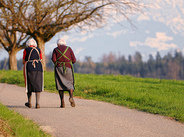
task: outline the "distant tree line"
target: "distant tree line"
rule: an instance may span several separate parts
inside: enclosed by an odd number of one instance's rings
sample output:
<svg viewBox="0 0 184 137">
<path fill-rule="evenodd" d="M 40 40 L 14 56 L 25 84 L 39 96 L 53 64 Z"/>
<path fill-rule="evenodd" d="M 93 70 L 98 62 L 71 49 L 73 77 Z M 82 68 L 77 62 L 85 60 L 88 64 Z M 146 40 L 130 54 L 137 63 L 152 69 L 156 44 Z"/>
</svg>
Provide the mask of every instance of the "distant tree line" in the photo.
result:
<svg viewBox="0 0 184 137">
<path fill-rule="evenodd" d="M 148 77 L 152 78 L 169 79 L 184 79 L 184 57 L 181 52 L 175 51 L 174 55 L 170 53 L 162 57 L 158 51 L 155 57 L 152 56 L 154 55 L 149 55 L 149 59 L 147 61 L 143 61 L 142 59 L 142 55 L 138 52 L 137 52 L 133 55 L 129 55 L 127 59 L 125 56 L 118 56 L 112 53 L 106 54 L 108 55 L 103 55 L 100 61 L 98 62 L 94 62 L 91 57 L 85 57 L 85 61 L 77 61 L 74 66 L 74 69 L 76 73 L 87 73 L 102 74 L 115 74 L 128 75 L 132 75 L 138 77 Z M 51 60 L 51 52 L 50 54 L 46 56 L 46 64 L 47 70 L 53 70 L 54 66 Z M 8 60 L 6 59 L 0 62 L 0 69 L 8 69 Z M 18 61 L 17 65 L 19 70 L 21 70 L 23 66 L 22 65 L 22 60 L 18 60 Z"/>
<path fill-rule="evenodd" d="M 115 54 L 111 53 L 107 54 L 109 55 L 104 55 L 101 60 L 97 63 L 94 63 L 91 59 L 91 57 L 86 57 L 84 62 L 79 61 L 74 65 L 75 71 L 75 72 L 80 73 L 85 73 L 106 74 L 115 74 L 128 75 L 132 75 L 138 77 L 148 77 L 152 78 L 169 79 L 184 79 L 184 57 L 181 52 L 175 51 L 174 56 L 170 53 L 162 57 L 161 56 L 159 52 L 158 51 L 155 57 L 152 56 L 154 55 L 149 55 L 149 59 L 147 61 L 143 61 L 142 59 L 142 55 L 138 52 L 136 52 L 133 56 L 129 55 L 127 60 L 125 56 L 121 56 L 117 57 Z"/>
</svg>

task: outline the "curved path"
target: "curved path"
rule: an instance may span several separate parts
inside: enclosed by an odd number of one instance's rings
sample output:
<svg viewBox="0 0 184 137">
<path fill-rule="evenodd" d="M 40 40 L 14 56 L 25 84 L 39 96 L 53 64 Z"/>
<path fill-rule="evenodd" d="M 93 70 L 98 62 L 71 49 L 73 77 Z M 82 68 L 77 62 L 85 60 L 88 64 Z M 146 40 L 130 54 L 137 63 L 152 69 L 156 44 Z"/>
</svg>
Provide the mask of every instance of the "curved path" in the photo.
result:
<svg viewBox="0 0 184 137">
<path fill-rule="evenodd" d="M 59 98 L 58 94 L 52 93 L 42 92 L 40 104 L 41 108 L 36 110 L 34 107 L 30 109 L 24 106 L 24 104 L 27 100 L 26 99 L 26 94 L 24 88 L 14 85 L 4 84 L 0 84 L 0 102 L 10 108 L 31 119 L 40 125 L 42 129 L 46 130 L 56 137 L 184 137 L 184 124 L 169 119 L 165 117 L 146 113 L 107 103 L 97 101 L 80 99 L 75 98 L 76 105 L 75 109 L 71 107 L 68 101 L 68 96 L 65 97 L 65 104 L 66 108 L 59 108 Z M 35 104 L 35 97 L 33 93 L 32 103 Z"/>
</svg>

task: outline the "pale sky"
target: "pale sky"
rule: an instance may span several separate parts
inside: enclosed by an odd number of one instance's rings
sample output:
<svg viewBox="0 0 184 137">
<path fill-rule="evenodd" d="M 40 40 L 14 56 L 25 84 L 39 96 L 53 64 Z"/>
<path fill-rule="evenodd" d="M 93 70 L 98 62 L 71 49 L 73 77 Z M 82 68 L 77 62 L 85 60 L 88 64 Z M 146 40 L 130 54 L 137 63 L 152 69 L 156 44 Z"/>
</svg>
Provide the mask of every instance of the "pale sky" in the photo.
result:
<svg viewBox="0 0 184 137">
<path fill-rule="evenodd" d="M 136 28 L 132 27 L 127 21 L 121 19 L 121 25 L 118 23 L 109 24 L 104 27 L 100 29 L 96 29 L 91 32 L 78 32 L 72 31 L 65 33 L 59 33 L 48 42 L 45 44 L 46 54 L 50 53 L 56 47 L 56 43 L 58 38 L 63 37 L 66 41 L 68 46 L 72 48 L 78 60 L 83 60 L 87 56 L 91 56 L 93 61 L 99 61 L 102 56 L 111 52 L 118 55 L 126 55 L 124 56 L 133 55 L 138 50 L 142 55 L 144 60 L 148 59 L 149 54 L 155 55 L 158 50 L 162 56 L 169 52 L 174 53 L 175 50 L 180 51 L 184 54 L 184 0 L 149 0 L 148 7 L 144 12 L 144 14 L 132 16 L 131 19 Z M 6 52 L 0 50 L 0 59 L 3 59 L 4 57 L 8 57 Z M 22 57 L 22 50 L 17 55 L 18 59 Z"/>
</svg>

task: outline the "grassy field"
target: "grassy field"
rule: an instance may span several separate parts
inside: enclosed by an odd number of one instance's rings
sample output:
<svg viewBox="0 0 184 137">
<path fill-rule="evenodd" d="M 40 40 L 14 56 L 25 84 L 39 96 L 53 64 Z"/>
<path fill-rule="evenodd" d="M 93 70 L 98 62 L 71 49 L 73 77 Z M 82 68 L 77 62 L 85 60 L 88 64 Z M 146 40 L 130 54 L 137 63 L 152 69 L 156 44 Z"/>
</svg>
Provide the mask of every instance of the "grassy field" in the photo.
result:
<svg viewBox="0 0 184 137">
<path fill-rule="evenodd" d="M 40 128 L 34 123 L 30 120 L 26 119 L 22 116 L 15 112 L 11 110 L 10 110 L 6 107 L 1 104 L 0 105 L 0 119 L 1 119 L 5 122 L 1 123 L 4 124 L 5 129 L 2 129 L 6 132 L 5 135 L 8 134 L 8 136 L 23 137 L 49 137 L 51 136 L 47 134 L 40 130 Z"/>
<path fill-rule="evenodd" d="M 136 78 L 131 76 L 113 75 L 106 75 L 84 74 L 75 74 L 75 96 L 81 97 L 83 98 L 103 101 L 112 103 L 117 105 L 126 106 L 130 108 L 134 108 L 142 111 L 149 112 L 154 114 L 158 114 L 170 117 L 181 122 L 184 122 L 184 81 L 169 80 L 165 80 L 146 78 Z M 24 86 L 24 82 L 22 74 L 22 71 L 0 71 L 0 82 L 4 82 Z M 52 72 L 44 72 L 45 86 L 45 90 L 52 92 L 57 92 L 55 88 L 54 73 Z"/>
</svg>

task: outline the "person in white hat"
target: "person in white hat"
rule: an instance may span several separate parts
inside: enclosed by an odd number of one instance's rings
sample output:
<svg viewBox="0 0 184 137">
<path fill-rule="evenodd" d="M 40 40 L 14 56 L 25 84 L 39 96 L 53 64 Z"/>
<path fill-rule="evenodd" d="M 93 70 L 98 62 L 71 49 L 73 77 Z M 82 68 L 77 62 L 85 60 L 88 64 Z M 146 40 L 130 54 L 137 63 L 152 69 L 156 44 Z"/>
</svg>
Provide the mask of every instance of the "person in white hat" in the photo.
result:
<svg viewBox="0 0 184 137">
<path fill-rule="evenodd" d="M 41 51 L 37 46 L 37 44 L 35 40 L 33 39 L 29 39 L 26 44 L 27 44 L 28 47 L 23 51 L 23 55 L 24 73 L 25 83 L 28 100 L 29 101 L 25 103 L 25 107 L 26 106 L 30 108 L 32 107 L 31 100 L 32 92 L 35 92 L 36 98 L 36 108 L 40 108 L 39 100 L 40 98 L 40 92 L 44 91 L 43 90 L 43 70 L 41 61 L 42 59 L 42 55 Z"/>
<path fill-rule="evenodd" d="M 57 42 L 57 46 L 53 51 L 52 56 L 52 60 L 55 65 L 55 70 L 54 68 L 55 74 L 55 76 L 56 88 L 59 92 L 61 103 L 60 107 L 63 108 L 65 107 L 64 98 L 64 91 L 68 91 L 70 96 L 69 99 L 69 101 L 72 107 L 75 107 L 75 103 L 73 98 L 74 86 L 74 74 L 73 65 L 76 61 L 75 55 L 74 54 L 72 50 L 69 46 L 66 46 L 66 43 L 64 39 L 60 38 Z"/>
</svg>

